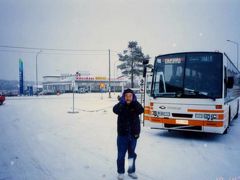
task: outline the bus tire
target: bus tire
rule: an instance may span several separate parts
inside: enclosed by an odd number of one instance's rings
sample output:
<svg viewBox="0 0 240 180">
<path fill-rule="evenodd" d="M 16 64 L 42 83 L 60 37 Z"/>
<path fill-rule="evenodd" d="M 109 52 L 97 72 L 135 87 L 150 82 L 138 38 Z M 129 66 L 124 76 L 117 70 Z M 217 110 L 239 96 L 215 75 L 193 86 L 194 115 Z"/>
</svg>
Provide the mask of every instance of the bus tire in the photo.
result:
<svg viewBox="0 0 240 180">
<path fill-rule="evenodd" d="M 229 112 L 228 123 L 228 127 L 231 126 L 231 109 L 229 107 Z"/>
<path fill-rule="evenodd" d="M 239 112 L 239 101 L 238 99 L 237 112 L 234 118 L 238 118 Z"/>
<path fill-rule="evenodd" d="M 228 132 L 228 128 L 230 127 L 228 127 L 224 130 L 223 134 L 227 134 Z"/>
<path fill-rule="evenodd" d="M 227 134 L 228 132 L 229 127 L 231 122 L 231 109 L 229 107 L 229 112 L 228 123 L 227 127 L 223 133 L 223 134 Z"/>
</svg>

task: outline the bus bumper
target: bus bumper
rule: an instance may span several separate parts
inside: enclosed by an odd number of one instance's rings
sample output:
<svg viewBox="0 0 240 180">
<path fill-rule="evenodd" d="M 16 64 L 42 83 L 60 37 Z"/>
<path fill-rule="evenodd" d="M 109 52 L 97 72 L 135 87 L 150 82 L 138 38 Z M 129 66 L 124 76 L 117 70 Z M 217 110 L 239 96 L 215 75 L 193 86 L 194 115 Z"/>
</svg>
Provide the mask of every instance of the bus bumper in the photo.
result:
<svg viewBox="0 0 240 180">
<path fill-rule="evenodd" d="M 150 127 L 152 129 L 161 129 L 168 130 L 185 131 L 203 132 L 210 133 L 212 133 L 223 134 L 227 127 L 224 123 L 223 126 L 212 126 L 215 124 L 203 124 L 206 126 L 196 125 L 192 125 L 174 124 L 169 124 L 165 123 L 153 122 L 146 120 L 144 122 L 144 126 L 146 127 Z"/>
</svg>

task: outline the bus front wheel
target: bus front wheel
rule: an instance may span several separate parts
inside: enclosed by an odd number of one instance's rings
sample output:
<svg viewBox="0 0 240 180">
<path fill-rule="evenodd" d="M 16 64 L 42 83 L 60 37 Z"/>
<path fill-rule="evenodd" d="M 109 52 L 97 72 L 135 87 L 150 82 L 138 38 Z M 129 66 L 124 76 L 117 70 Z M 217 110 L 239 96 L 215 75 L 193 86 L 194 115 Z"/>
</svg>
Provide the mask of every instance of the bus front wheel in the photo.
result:
<svg viewBox="0 0 240 180">
<path fill-rule="evenodd" d="M 227 128 L 225 130 L 223 134 L 227 134 L 228 132 L 229 127 L 231 122 L 231 109 L 229 107 L 229 111 L 228 122 Z"/>
<path fill-rule="evenodd" d="M 238 118 L 239 112 L 239 102 L 238 100 L 237 108 L 237 112 L 234 118 Z"/>
</svg>

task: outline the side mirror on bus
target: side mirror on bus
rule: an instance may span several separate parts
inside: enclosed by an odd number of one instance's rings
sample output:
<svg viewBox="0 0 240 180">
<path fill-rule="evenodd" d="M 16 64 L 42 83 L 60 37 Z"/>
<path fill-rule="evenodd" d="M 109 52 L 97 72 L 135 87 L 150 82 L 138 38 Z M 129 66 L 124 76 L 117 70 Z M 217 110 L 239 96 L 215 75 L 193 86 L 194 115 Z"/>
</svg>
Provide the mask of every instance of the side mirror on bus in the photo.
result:
<svg viewBox="0 0 240 180">
<path fill-rule="evenodd" d="M 230 76 L 229 78 L 228 76 L 227 83 L 227 88 L 231 89 L 232 87 L 233 89 L 234 81 L 234 77 Z"/>
<path fill-rule="evenodd" d="M 144 59 L 143 61 L 143 65 L 145 65 L 149 64 L 149 60 Z"/>
<path fill-rule="evenodd" d="M 145 60 L 147 59 L 143 60 L 142 65 L 143 63 L 143 77 L 145 78 L 146 77 L 147 69 L 147 65 L 149 62 L 149 60 Z"/>
<path fill-rule="evenodd" d="M 145 79 L 147 71 L 147 67 L 145 66 L 144 65 L 143 72 L 143 76 Z"/>
</svg>

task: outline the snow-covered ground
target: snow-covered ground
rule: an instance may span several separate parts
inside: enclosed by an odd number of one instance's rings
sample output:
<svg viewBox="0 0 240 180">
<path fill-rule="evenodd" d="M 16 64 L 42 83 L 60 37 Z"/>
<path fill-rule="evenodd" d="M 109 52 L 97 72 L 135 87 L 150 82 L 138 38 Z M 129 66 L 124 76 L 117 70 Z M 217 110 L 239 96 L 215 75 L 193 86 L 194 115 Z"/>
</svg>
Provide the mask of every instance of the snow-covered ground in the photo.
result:
<svg viewBox="0 0 240 180">
<path fill-rule="evenodd" d="M 3 106 L 0 106 L 0 180 L 102 180 L 111 180 L 116 179 L 116 116 L 112 112 L 112 106 L 117 103 L 116 96 L 112 94 L 113 98 L 109 99 L 108 94 L 104 94 L 102 100 L 100 94 L 77 94 L 75 99 L 76 109 L 80 112 L 76 114 L 67 113 L 71 110 L 72 104 L 72 98 L 71 94 L 66 95 L 37 97 L 22 97 L 8 98 Z M 179 179 L 187 180 L 192 179 L 203 180 L 212 179 L 225 180 L 240 179 L 240 121 L 235 119 L 227 135 L 206 134 L 186 132 L 170 132 L 159 130 L 153 130 L 143 127 L 141 136 L 138 142 L 137 151 L 138 156 L 137 163 L 137 171 L 140 180 Z"/>
</svg>

